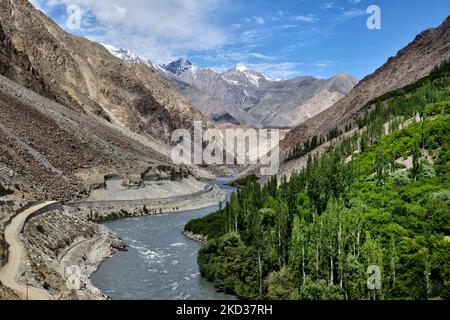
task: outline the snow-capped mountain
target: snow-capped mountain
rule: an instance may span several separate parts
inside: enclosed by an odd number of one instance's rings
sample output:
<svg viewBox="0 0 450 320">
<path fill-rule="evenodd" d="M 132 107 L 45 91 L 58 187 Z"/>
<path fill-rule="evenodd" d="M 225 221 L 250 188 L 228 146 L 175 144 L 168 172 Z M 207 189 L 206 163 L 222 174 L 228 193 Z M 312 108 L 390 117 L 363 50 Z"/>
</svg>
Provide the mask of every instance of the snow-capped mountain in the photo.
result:
<svg viewBox="0 0 450 320">
<path fill-rule="evenodd" d="M 162 65 L 161 67 L 170 72 L 178 76 L 179 76 L 185 72 L 193 68 L 193 64 L 185 58 L 181 58 L 175 61 L 174 61 L 167 65 Z"/>
<path fill-rule="evenodd" d="M 121 48 L 117 48 L 113 46 L 104 44 L 102 45 L 113 55 L 118 58 L 127 63 L 138 63 L 143 64 L 158 70 L 163 71 L 162 67 L 148 59 L 140 55 L 133 51 Z"/>
<path fill-rule="evenodd" d="M 112 46 L 108 45 L 103 45 L 109 52 L 118 58 L 128 63 L 142 63 L 151 66 L 153 65 L 151 61 L 145 58 L 130 50 L 120 48 L 116 48 Z"/>
<path fill-rule="evenodd" d="M 269 81 L 269 79 L 262 74 L 248 69 L 244 64 L 239 64 L 233 68 L 222 74 L 222 76 L 226 81 L 235 85 L 255 87 L 259 87 L 263 81 Z"/>
<path fill-rule="evenodd" d="M 286 80 L 278 79 L 271 79 L 260 73 L 250 69 L 243 64 L 239 64 L 227 71 L 220 73 L 209 68 L 205 69 L 197 67 L 185 58 L 179 59 L 165 65 L 158 65 L 147 59 L 129 50 L 116 48 L 104 45 L 112 54 L 127 63 L 142 63 L 156 70 L 195 106 L 212 120 L 217 123 L 226 122 L 248 124 L 259 127 L 293 127 L 324 111 L 342 98 L 357 84 L 357 80 L 350 75 L 343 73 L 327 80 L 317 79 L 310 77 L 300 77 Z"/>
<path fill-rule="evenodd" d="M 250 69 L 243 64 L 239 64 L 226 72 L 220 73 L 210 69 L 201 69 L 184 59 L 175 62 L 163 67 L 169 73 L 166 77 L 173 83 L 184 96 L 188 97 L 194 104 L 214 121 L 225 119 L 234 118 L 236 122 L 263 127 L 289 127 L 296 126 L 330 107 L 348 93 L 356 84 L 358 80 L 347 74 L 343 73 L 327 80 L 316 79 L 312 77 L 300 77 L 286 80 L 278 79 L 271 79 L 260 73 Z M 191 86 L 204 94 L 193 93 Z M 215 108 L 210 108 L 212 103 Z"/>
</svg>

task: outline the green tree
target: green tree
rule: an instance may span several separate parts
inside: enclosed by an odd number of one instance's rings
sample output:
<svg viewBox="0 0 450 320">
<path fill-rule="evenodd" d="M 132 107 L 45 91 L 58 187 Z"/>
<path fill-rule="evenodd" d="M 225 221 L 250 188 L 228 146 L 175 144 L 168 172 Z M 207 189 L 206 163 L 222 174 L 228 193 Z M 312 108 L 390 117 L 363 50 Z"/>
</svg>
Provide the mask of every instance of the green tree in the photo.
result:
<svg viewBox="0 0 450 320">
<path fill-rule="evenodd" d="M 297 216 L 294 219 L 292 235 L 290 244 L 289 257 L 289 266 L 297 282 L 298 288 L 305 283 L 307 272 L 306 266 L 308 238 L 308 228 L 304 221 Z"/>
<path fill-rule="evenodd" d="M 414 143 L 413 148 L 413 152 L 412 150 L 413 156 L 413 161 L 412 176 L 414 180 L 419 180 L 422 169 L 421 158 L 422 153 L 420 148 L 418 144 L 416 143 Z"/>
<path fill-rule="evenodd" d="M 299 296 L 301 300 L 344 300 L 344 296 L 343 291 L 339 287 L 335 286 L 329 286 L 326 281 L 320 280 L 315 282 L 308 278 L 307 278 L 304 285 L 300 288 Z"/>
<path fill-rule="evenodd" d="M 388 162 L 384 154 L 384 152 L 382 148 L 378 148 L 377 151 L 374 162 L 375 177 L 378 186 L 385 186 L 387 178 L 389 174 L 388 167 Z"/>
<path fill-rule="evenodd" d="M 229 207 L 229 212 L 232 223 L 232 228 L 229 229 L 232 230 L 237 234 L 239 234 L 239 225 L 240 211 L 240 207 L 239 203 L 238 196 L 235 192 L 231 197 Z"/>
<path fill-rule="evenodd" d="M 280 261 L 280 265 L 285 266 L 287 262 L 288 256 L 289 236 L 290 238 L 289 229 L 289 212 L 288 205 L 283 201 L 279 201 L 278 207 L 276 211 L 277 216 L 276 221 L 276 225 L 278 240 L 278 245 Z"/>
</svg>

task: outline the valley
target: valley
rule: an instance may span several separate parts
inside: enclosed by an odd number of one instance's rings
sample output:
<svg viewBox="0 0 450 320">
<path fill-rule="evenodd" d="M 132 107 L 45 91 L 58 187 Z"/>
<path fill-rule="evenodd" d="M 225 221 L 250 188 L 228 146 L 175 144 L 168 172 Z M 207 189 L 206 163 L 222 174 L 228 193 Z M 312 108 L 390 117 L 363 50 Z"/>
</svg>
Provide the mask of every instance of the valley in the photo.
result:
<svg viewBox="0 0 450 320">
<path fill-rule="evenodd" d="M 425 30 L 373 72 L 360 80 L 332 66 L 353 56 L 290 62 L 281 62 L 278 57 L 256 53 L 258 45 L 232 55 L 223 53 L 230 47 L 204 48 L 201 56 L 188 46 L 196 65 L 172 48 L 157 57 L 167 61 L 161 64 L 126 48 L 118 48 L 100 40 L 106 38 L 68 33 L 49 7 L 65 8 L 65 3 L 18 0 L 0 0 L 0 300 L 450 300 L 450 226 L 450 16 L 436 27 Z M 285 18 L 289 20 L 280 31 L 320 22 L 313 14 L 287 18 L 281 10 L 277 16 L 244 18 L 230 28 L 239 29 L 249 22 L 261 28 Z M 382 285 L 368 286 L 368 270 L 375 270 Z M 96 8 L 89 8 L 89 23 L 99 23 L 110 15 L 95 16 Z M 225 64 L 215 67 L 213 52 L 219 57 L 232 56 Z M 151 49 L 159 49 L 151 42 L 134 47 Z M 316 77 L 301 71 L 314 66 Z M 291 49 L 277 52 L 284 60 Z M 260 33 L 244 33 L 249 41 Z M 88 32 L 84 21 L 79 33 Z M 319 75 L 326 68 L 330 68 L 326 76 Z"/>
<path fill-rule="evenodd" d="M 357 122 L 360 130 L 350 131 L 331 143 L 306 154 L 294 170 L 279 179 L 273 177 L 263 184 L 249 180 L 238 195 L 233 195 L 228 206 L 204 218 L 191 221 L 186 227 L 186 231 L 206 237 L 210 240 L 199 252 L 199 264 L 202 275 L 225 292 L 236 294 L 243 299 L 296 300 L 343 300 L 448 299 L 448 257 L 450 252 L 447 237 L 450 222 L 448 132 L 450 62 L 444 62 L 427 77 L 412 85 L 387 94 L 374 102 L 376 106 Z M 378 268 L 383 275 L 383 285 L 375 291 L 365 286 L 367 280 L 364 275 L 370 266 Z"/>
</svg>

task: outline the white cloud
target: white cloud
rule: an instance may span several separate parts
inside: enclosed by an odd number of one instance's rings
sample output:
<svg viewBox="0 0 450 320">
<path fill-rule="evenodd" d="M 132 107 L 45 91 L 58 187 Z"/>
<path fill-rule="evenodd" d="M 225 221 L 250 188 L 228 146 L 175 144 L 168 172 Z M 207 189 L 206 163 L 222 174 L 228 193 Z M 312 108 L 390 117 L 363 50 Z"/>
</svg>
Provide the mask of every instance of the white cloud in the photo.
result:
<svg viewBox="0 0 450 320">
<path fill-rule="evenodd" d="M 227 61 L 236 64 L 241 62 L 245 62 L 254 59 L 263 60 L 267 61 L 276 59 L 276 57 L 270 56 L 256 52 L 246 51 L 239 51 L 233 50 L 227 49 L 229 50 L 219 50 L 216 52 L 198 55 L 196 56 L 204 60 L 212 61 L 217 62 L 222 62 Z"/>
<path fill-rule="evenodd" d="M 334 60 L 322 60 L 317 62 L 317 67 L 321 69 L 325 69 L 328 68 L 333 67 L 335 66 L 337 62 Z"/>
<path fill-rule="evenodd" d="M 359 17 L 367 14 L 365 10 L 352 8 L 352 9 L 345 11 L 342 16 L 344 18 L 352 18 Z"/>
<path fill-rule="evenodd" d="M 33 4 L 42 9 L 51 9 L 57 5 L 66 5 L 74 4 L 79 6 L 84 14 L 82 19 L 83 35 L 98 42 L 111 44 L 117 47 L 123 47 L 132 49 L 158 62 L 168 61 L 188 50 L 208 50 L 220 48 L 226 43 L 226 31 L 212 20 L 215 11 L 223 0 L 205 0 L 201 1 L 193 0 L 95 0 L 33 0 Z"/>
<path fill-rule="evenodd" d="M 307 14 L 309 15 L 302 15 L 294 17 L 295 22 L 296 21 L 307 22 L 314 22 L 318 20 L 318 19 L 315 15 L 311 14 Z"/>
<path fill-rule="evenodd" d="M 265 24 L 265 19 L 262 17 L 254 17 L 254 21 L 258 24 L 263 25 L 261 24 Z"/>
<path fill-rule="evenodd" d="M 323 5 L 323 8 L 328 9 L 337 9 L 341 10 L 345 9 L 343 7 L 338 5 L 333 2 L 328 2 Z"/>
</svg>

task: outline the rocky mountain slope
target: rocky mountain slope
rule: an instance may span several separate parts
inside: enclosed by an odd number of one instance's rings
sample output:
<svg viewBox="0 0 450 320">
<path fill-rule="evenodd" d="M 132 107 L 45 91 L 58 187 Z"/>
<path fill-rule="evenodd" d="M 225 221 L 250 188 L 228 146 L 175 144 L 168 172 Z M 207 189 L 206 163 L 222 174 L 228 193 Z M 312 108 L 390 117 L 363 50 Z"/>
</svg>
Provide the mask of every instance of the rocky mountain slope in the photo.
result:
<svg viewBox="0 0 450 320">
<path fill-rule="evenodd" d="M 106 120 L 52 101 L 5 78 L 0 75 L 0 140 L 0 183 L 6 189 L 28 198 L 55 199 L 55 198 L 72 199 L 82 196 L 90 189 L 89 180 L 97 176 L 101 179 L 104 175 L 112 173 L 127 175 L 142 172 L 154 164 L 170 164 L 170 159 L 163 153 L 157 152 L 158 146 L 151 144 L 146 140 L 139 141 Z"/>
<path fill-rule="evenodd" d="M 45 15 L 38 11 L 26 0 L 0 0 L 0 74 L 59 103 L 83 112 L 90 112 L 148 138 L 153 138 L 167 142 L 170 140 L 170 133 L 176 128 L 191 128 L 194 121 L 202 121 L 207 127 L 212 124 L 153 69 L 143 64 L 127 64 L 110 54 L 103 46 L 84 39 L 67 34 Z"/>
<path fill-rule="evenodd" d="M 170 137 L 172 130 L 183 128 L 193 129 L 193 121 L 202 121 L 205 127 L 213 126 L 208 119 L 195 108 L 149 65 L 142 64 L 127 64 L 110 53 L 101 45 L 67 34 L 52 21 L 25 0 L 0 0 L 0 140 L 0 195 L 15 199 L 71 199 L 85 197 L 93 188 L 103 185 L 105 176 L 112 175 L 128 176 L 141 174 L 154 167 L 163 166 L 176 171 L 170 158 Z M 202 169 L 191 167 L 186 169 L 195 175 L 209 175 Z"/>
<path fill-rule="evenodd" d="M 364 112 L 364 108 L 372 100 L 388 92 L 408 85 L 428 75 L 437 65 L 450 58 L 450 16 L 439 27 L 427 30 L 418 35 L 412 42 L 398 53 L 395 57 L 391 57 L 383 66 L 364 79 L 347 95 L 330 108 L 297 127 L 288 134 L 283 144 L 283 148 L 285 156 L 293 147 L 302 146 L 305 141 L 314 136 L 325 135 L 336 127 L 344 128 L 347 124 L 351 123 Z"/>
</svg>

